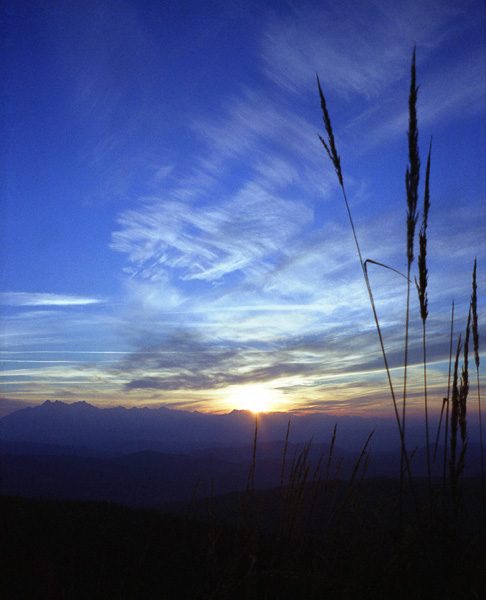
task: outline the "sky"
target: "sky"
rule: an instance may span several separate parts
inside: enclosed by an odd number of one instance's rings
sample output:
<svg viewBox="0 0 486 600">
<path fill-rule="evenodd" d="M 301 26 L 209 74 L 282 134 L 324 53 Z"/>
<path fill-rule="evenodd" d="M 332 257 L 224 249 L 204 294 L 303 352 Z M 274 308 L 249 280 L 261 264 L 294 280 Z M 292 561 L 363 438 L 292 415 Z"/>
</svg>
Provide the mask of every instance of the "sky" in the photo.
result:
<svg viewBox="0 0 486 600">
<path fill-rule="evenodd" d="M 317 134 L 325 135 L 315 74 L 319 75 L 333 126 L 347 194 L 363 256 L 406 272 L 406 192 L 408 101 L 413 47 L 417 56 L 419 146 L 422 165 L 418 210 L 423 202 L 424 168 L 432 135 L 431 204 L 428 229 L 429 311 L 427 322 L 428 385 L 431 410 L 437 410 L 447 392 L 451 307 L 455 302 L 454 341 L 466 325 L 473 263 L 477 257 L 480 341 L 485 340 L 486 234 L 486 10 L 483 0 L 387 0 L 290 2 L 262 0 L 180 1 L 120 0 L 7 2 L 3 4 L 2 123 L 0 222 L 1 398 L 4 412 L 49 400 L 86 401 L 99 406 L 159 406 L 207 412 L 249 408 L 297 412 L 392 416 L 392 404 L 371 309 L 338 180 Z M 399 397 L 403 382 L 406 280 L 389 270 L 370 265 L 370 276 L 394 384 Z M 413 283 L 411 301 L 408 401 L 411 415 L 423 411 L 422 327 Z M 478 392 L 471 374 L 471 403 Z"/>
</svg>

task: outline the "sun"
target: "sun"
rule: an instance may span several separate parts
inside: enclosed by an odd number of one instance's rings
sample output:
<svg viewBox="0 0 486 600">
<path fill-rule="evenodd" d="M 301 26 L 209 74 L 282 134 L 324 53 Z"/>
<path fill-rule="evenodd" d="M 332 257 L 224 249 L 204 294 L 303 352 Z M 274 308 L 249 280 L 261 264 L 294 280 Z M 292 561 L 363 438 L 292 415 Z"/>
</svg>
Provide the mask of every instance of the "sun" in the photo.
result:
<svg viewBox="0 0 486 600">
<path fill-rule="evenodd" d="M 274 410 L 280 399 L 280 395 L 278 391 L 272 388 L 259 384 L 246 384 L 248 385 L 231 386 L 227 391 L 227 396 L 228 402 L 234 408 L 238 410 L 248 410 L 254 413 L 268 412 Z"/>
</svg>

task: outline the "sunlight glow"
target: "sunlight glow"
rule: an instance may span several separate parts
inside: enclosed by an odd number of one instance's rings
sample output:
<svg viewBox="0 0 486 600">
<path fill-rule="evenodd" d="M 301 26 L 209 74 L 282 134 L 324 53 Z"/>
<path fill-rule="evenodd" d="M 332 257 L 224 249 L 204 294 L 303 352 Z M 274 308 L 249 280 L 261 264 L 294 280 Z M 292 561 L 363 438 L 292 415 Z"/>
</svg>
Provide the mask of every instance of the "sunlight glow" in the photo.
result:
<svg viewBox="0 0 486 600">
<path fill-rule="evenodd" d="M 229 405 L 233 408 L 239 410 L 249 410 L 254 413 L 267 412 L 280 409 L 281 401 L 280 393 L 275 389 L 259 384 L 248 384 L 250 385 L 232 386 L 227 389 L 227 400 Z"/>
</svg>

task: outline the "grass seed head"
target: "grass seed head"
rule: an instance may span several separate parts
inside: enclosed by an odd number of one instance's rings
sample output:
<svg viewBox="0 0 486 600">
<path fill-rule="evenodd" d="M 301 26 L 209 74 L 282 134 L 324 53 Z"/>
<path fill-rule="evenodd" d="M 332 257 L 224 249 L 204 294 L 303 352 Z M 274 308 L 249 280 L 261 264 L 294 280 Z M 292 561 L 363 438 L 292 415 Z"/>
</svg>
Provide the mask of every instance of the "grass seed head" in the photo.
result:
<svg viewBox="0 0 486 600">
<path fill-rule="evenodd" d="M 477 261 L 475 258 L 474 262 L 473 273 L 472 285 L 473 291 L 471 297 L 472 326 L 472 330 L 474 351 L 474 355 L 476 367 L 478 370 L 479 368 L 480 361 L 479 356 L 479 339 L 478 326 L 477 303 L 477 288 L 476 277 L 477 265 Z"/>
<path fill-rule="evenodd" d="M 420 172 L 420 161 L 418 147 L 418 134 L 417 113 L 416 109 L 418 86 L 416 86 L 415 51 L 414 47 L 411 70 L 411 80 L 409 100 L 409 126 L 408 130 L 409 162 L 406 172 L 407 212 L 407 256 L 409 267 L 413 261 L 414 256 L 413 252 L 415 231 L 418 216 L 417 212 L 418 188 Z"/>
<path fill-rule="evenodd" d="M 337 153 L 330 119 L 325 100 L 318 76 L 317 75 L 317 80 L 323 115 L 323 119 L 328 139 L 328 143 L 319 135 L 320 140 L 327 152 L 334 166 L 341 188 L 343 185 L 343 181 L 340 162 L 340 158 Z"/>
<path fill-rule="evenodd" d="M 423 219 L 419 235 L 419 254 L 418 261 L 419 279 L 417 285 L 420 306 L 421 318 L 425 323 L 428 313 L 428 301 L 427 294 L 428 272 L 426 263 L 427 247 L 427 230 L 428 214 L 430 206 L 430 198 L 429 185 L 430 175 L 431 141 L 429 148 L 426 171 L 423 215 Z"/>
</svg>

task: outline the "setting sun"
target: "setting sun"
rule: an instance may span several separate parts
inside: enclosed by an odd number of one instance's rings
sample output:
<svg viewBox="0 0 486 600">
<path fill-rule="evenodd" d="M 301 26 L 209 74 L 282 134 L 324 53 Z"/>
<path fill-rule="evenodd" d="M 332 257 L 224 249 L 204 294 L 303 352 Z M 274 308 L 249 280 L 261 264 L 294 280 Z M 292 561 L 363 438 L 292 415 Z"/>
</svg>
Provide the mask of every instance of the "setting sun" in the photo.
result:
<svg viewBox="0 0 486 600">
<path fill-rule="evenodd" d="M 249 410 L 255 413 L 268 412 L 276 409 L 280 400 L 280 395 L 278 391 L 272 388 L 265 387 L 264 385 L 254 384 L 249 385 L 231 386 L 228 390 L 227 398 L 230 405 L 237 410 Z"/>
</svg>

